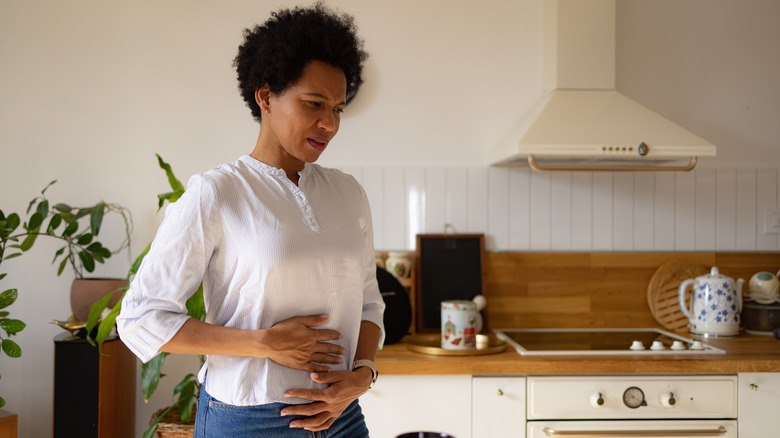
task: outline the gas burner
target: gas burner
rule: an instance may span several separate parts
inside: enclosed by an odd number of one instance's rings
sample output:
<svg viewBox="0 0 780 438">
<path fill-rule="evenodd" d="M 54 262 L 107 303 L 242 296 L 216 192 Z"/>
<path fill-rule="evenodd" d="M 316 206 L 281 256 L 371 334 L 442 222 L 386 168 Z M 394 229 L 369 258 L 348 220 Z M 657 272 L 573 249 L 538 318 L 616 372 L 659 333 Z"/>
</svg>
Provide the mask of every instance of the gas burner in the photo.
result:
<svg viewBox="0 0 780 438">
<path fill-rule="evenodd" d="M 512 346 L 522 355 L 684 355 L 725 354 L 724 350 L 705 344 L 698 340 L 689 339 L 664 330 L 652 328 L 640 328 L 592 329 L 575 328 L 571 329 L 502 329 L 494 330 L 498 338 Z"/>
</svg>

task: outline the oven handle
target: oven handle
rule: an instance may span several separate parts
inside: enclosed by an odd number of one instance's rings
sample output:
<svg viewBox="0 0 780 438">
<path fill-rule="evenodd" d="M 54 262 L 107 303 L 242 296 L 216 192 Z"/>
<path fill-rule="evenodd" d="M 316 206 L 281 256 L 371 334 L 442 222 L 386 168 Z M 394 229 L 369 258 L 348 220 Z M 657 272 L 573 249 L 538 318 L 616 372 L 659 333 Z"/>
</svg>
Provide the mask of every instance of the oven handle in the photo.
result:
<svg viewBox="0 0 780 438">
<path fill-rule="evenodd" d="M 685 437 L 704 436 L 704 437 L 725 435 L 727 431 L 722 425 L 715 429 L 699 429 L 677 430 L 580 430 L 562 431 L 546 427 L 542 430 L 547 436 L 554 437 L 581 438 L 621 437 Z"/>
</svg>

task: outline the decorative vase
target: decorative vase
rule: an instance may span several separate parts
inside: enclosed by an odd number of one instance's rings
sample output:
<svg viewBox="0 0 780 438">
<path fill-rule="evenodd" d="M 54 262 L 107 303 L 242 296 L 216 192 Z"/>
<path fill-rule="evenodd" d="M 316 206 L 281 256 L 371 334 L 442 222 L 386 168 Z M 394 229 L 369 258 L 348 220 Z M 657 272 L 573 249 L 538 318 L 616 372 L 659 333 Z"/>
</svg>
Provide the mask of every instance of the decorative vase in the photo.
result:
<svg viewBox="0 0 780 438">
<path fill-rule="evenodd" d="M 388 257 L 385 261 L 385 269 L 389 271 L 394 276 L 397 278 L 405 278 L 410 276 L 411 270 L 411 261 L 407 252 L 395 251 L 389 251 Z"/>
<path fill-rule="evenodd" d="M 79 321 L 86 321 L 88 317 L 91 305 L 103 298 L 109 293 L 127 285 L 128 283 L 126 279 L 114 278 L 76 278 L 72 283 L 70 299 L 72 312 Z M 108 308 L 112 308 L 119 300 L 123 296 L 122 292 L 118 292 L 113 294 L 109 302 Z"/>
</svg>

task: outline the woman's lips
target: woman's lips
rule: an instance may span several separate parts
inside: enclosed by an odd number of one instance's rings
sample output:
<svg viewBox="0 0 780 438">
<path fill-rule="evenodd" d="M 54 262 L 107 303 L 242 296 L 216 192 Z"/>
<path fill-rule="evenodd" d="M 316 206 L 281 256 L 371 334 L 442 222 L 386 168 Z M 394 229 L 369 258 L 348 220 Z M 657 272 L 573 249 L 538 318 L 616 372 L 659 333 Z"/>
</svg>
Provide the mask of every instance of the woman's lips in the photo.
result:
<svg viewBox="0 0 780 438">
<path fill-rule="evenodd" d="M 307 140 L 310 145 L 317 150 L 321 152 L 324 151 L 327 145 L 327 141 L 325 139 L 317 138 L 308 138 Z"/>
</svg>

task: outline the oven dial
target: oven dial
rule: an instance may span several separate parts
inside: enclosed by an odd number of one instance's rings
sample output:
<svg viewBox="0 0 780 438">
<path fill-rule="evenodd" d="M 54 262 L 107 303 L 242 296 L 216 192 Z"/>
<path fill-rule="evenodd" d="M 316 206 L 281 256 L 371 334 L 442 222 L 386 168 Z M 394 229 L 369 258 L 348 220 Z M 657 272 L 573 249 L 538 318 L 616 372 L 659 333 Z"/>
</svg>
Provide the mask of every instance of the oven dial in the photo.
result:
<svg viewBox="0 0 780 438">
<path fill-rule="evenodd" d="M 675 406 L 677 402 L 673 393 L 671 392 L 666 392 L 668 393 L 664 393 L 661 397 L 661 402 L 663 406 L 667 408 L 671 408 Z"/>
<path fill-rule="evenodd" d="M 591 395 L 590 399 L 590 403 L 594 408 L 598 408 L 603 407 L 604 403 L 604 399 L 601 393 L 595 393 Z"/>
<path fill-rule="evenodd" d="M 623 398 L 624 404 L 628 407 L 634 409 L 638 408 L 641 406 L 647 406 L 647 405 L 643 391 L 637 387 L 630 387 L 624 391 Z"/>
</svg>

